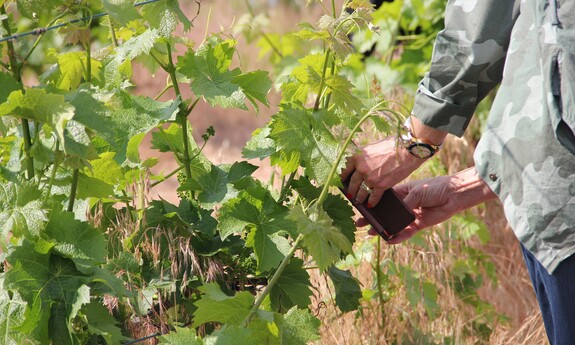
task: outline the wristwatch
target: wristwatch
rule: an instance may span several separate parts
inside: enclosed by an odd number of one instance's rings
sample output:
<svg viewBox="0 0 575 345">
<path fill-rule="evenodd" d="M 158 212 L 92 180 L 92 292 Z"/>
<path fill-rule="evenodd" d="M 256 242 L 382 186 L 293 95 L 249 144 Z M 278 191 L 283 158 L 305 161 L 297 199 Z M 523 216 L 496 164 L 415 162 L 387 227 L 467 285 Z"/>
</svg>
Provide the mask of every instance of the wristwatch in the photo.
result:
<svg viewBox="0 0 575 345">
<path fill-rule="evenodd" d="M 414 156 L 422 159 L 426 159 L 432 157 L 441 147 L 441 143 L 440 145 L 436 145 L 424 139 L 419 139 L 415 137 L 412 131 L 411 126 L 411 120 L 409 116 L 407 120 L 404 124 L 405 130 L 406 128 L 406 133 L 402 134 L 399 139 L 400 146 L 408 150 L 408 152 Z"/>
</svg>

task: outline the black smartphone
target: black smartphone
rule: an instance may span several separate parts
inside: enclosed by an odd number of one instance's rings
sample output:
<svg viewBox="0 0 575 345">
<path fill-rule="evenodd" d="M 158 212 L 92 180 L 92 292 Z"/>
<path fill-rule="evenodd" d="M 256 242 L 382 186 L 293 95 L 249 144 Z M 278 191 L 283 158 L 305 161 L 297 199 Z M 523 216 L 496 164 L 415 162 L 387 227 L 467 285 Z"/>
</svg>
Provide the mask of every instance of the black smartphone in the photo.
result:
<svg viewBox="0 0 575 345">
<path fill-rule="evenodd" d="M 348 199 L 352 204 L 370 224 L 373 228 L 381 237 L 387 241 L 398 235 L 401 231 L 415 220 L 415 216 L 411 209 L 408 207 L 392 188 L 386 190 L 378 204 L 371 208 L 367 208 L 367 199 L 364 203 L 360 204 L 349 198 Z M 347 198 L 347 191 L 349 180 L 342 182 L 343 186 L 342 191 Z"/>
</svg>

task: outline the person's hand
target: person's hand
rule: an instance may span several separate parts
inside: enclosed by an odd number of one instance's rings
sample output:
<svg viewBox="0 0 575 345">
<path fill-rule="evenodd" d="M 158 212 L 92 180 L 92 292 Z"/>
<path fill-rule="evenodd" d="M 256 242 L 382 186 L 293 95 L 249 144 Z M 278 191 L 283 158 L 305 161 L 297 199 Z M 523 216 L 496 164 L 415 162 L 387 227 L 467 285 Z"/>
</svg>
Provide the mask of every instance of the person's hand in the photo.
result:
<svg viewBox="0 0 575 345">
<path fill-rule="evenodd" d="M 422 164 L 425 160 L 412 156 L 405 148 L 396 148 L 396 138 L 391 137 L 360 148 L 360 152 L 357 154 L 348 158 L 346 164 L 346 168 L 342 171 L 341 176 L 342 180 L 346 180 L 351 176 L 347 193 L 349 197 L 354 199 L 359 203 L 363 203 L 367 198 L 368 208 L 378 203 L 385 190 L 390 188 L 406 178 L 418 167 Z M 371 188 L 371 192 L 360 187 L 362 182 Z"/>
<path fill-rule="evenodd" d="M 394 187 L 395 191 L 414 212 L 417 219 L 395 237 L 387 242 L 391 244 L 396 244 L 404 241 L 411 237 L 421 230 L 438 224 L 448 219 L 455 214 L 465 209 L 469 208 L 496 197 L 489 187 L 478 175 L 474 168 L 469 168 L 453 175 L 436 177 L 429 179 L 409 182 Z M 369 224 L 362 218 L 355 223 L 361 227 Z M 373 229 L 368 232 L 372 235 L 377 235 Z"/>
<path fill-rule="evenodd" d="M 359 153 L 349 158 L 346 163 L 346 167 L 341 174 L 341 178 L 345 181 L 351 176 L 347 190 L 348 196 L 358 203 L 362 203 L 367 199 L 368 207 L 376 205 L 385 191 L 403 180 L 427 160 L 411 155 L 404 147 L 397 147 L 397 138 L 391 137 L 374 143 L 361 148 Z M 429 142 L 439 144 L 446 138 L 447 132 L 426 126 L 416 118 L 411 116 L 411 132 L 417 138 L 424 139 Z"/>
</svg>

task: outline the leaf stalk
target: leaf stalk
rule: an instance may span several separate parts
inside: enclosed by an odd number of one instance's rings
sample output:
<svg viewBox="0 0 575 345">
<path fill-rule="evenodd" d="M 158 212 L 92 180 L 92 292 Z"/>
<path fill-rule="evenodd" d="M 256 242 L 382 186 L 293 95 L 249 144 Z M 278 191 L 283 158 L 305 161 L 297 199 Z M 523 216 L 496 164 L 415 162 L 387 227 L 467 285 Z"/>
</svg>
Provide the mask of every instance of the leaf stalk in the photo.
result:
<svg viewBox="0 0 575 345">
<path fill-rule="evenodd" d="M 289 263 L 295 252 L 299 247 L 299 244 L 303 238 L 303 236 L 301 233 L 296 239 L 290 251 L 282 261 L 275 272 L 265 288 L 256 300 L 250 311 L 242 323 L 242 327 L 247 327 L 249 323 L 253 318 L 266 297 L 277 282 L 285 269 Z"/>
</svg>

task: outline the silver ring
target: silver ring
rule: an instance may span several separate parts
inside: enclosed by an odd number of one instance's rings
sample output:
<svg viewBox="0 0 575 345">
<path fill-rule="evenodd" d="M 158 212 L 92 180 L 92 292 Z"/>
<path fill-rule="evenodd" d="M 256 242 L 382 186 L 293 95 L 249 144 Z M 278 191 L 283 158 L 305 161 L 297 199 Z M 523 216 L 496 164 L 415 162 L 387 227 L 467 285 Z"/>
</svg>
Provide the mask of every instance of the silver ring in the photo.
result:
<svg viewBox="0 0 575 345">
<path fill-rule="evenodd" d="M 365 182 L 362 182 L 360 186 L 360 188 L 369 193 L 373 192 L 372 191 L 372 188 L 368 186 Z"/>
</svg>

